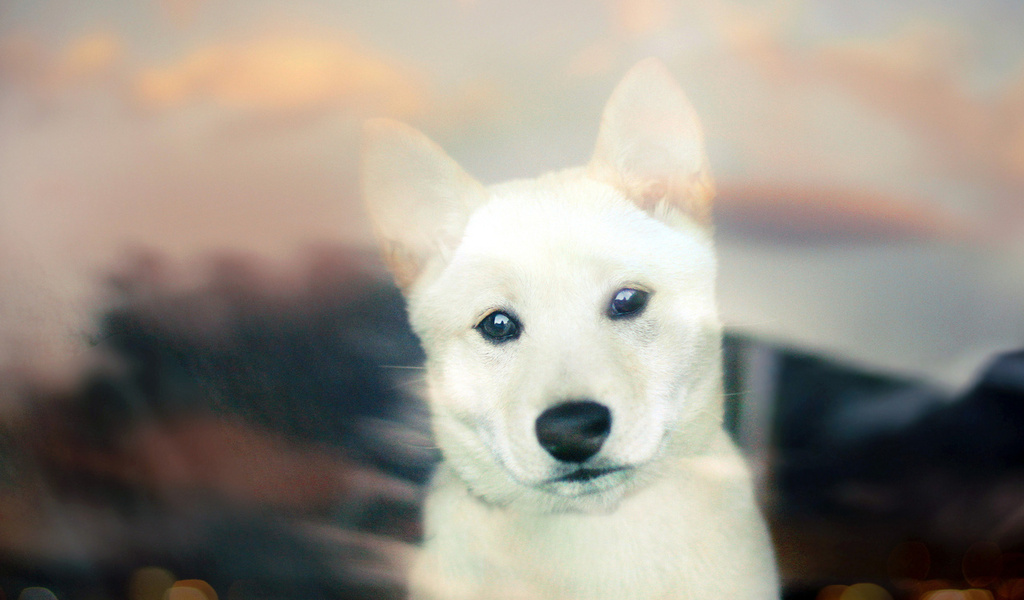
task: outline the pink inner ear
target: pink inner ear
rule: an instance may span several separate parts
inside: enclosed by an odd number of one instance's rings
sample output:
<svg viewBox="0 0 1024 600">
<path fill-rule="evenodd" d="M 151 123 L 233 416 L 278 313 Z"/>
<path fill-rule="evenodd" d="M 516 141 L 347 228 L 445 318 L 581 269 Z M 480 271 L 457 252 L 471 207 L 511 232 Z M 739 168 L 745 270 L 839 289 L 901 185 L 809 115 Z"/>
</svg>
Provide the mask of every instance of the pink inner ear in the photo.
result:
<svg viewBox="0 0 1024 600">
<path fill-rule="evenodd" d="M 644 189 L 641 196 L 642 208 L 649 210 L 653 209 L 656 204 L 665 198 L 668 191 L 668 186 L 664 181 L 656 180 L 647 184 Z"/>
<path fill-rule="evenodd" d="M 381 241 L 382 255 L 385 264 L 391 272 L 397 286 L 404 291 L 411 286 L 421 269 L 416 258 L 395 242 Z"/>
</svg>

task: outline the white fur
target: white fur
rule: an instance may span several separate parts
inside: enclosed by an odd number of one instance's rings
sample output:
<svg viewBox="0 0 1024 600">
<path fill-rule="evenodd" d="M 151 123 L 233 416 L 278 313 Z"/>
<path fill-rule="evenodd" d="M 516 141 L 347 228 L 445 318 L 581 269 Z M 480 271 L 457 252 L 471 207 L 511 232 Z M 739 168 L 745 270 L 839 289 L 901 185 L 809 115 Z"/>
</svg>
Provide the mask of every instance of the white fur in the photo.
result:
<svg viewBox="0 0 1024 600">
<path fill-rule="evenodd" d="M 388 261 L 407 297 L 410 320 L 426 351 L 429 396 L 435 436 L 444 456 L 426 502 L 424 548 L 410 580 L 413 598 L 427 600 L 776 599 L 778 580 L 766 528 L 756 507 L 747 469 L 722 428 L 720 328 L 714 299 L 715 259 L 708 219 L 711 188 L 699 125 L 688 102 L 659 62 L 646 61 L 634 68 L 617 88 L 605 111 L 594 157 L 587 167 L 483 188 L 418 132 L 388 121 L 370 124 L 364 157 L 364 192 Z M 611 433 L 587 466 L 623 469 L 586 482 L 552 481 L 576 468 L 553 459 L 538 443 L 533 425 L 544 410 L 567 399 L 593 399 L 612 410 Z M 484 338 L 475 326 L 494 309 L 513 313 L 523 327 L 518 339 L 496 344 Z M 633 319 L 610 319 L 606 307 L 617 290 L 628 287 L 650 291 L 649 305 Z"/>
</svg>

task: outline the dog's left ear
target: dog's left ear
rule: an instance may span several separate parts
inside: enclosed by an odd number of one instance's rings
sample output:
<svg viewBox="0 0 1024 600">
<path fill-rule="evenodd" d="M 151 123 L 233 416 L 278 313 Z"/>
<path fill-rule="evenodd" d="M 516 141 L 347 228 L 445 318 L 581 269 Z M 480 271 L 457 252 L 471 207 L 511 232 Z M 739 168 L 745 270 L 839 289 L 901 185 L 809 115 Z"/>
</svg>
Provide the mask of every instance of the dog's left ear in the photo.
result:
<svg viewBox="0 0 1024 600">
<path fill-rule="evenodd" d="M 656 59 L 650 57 L 633 67 L 615 89 L 604 110 L 595 151 L 587 169 L 590 176 L 613 185 L 641 208 L 662 221 L 673 224 L 685 217 L 704 225 L 709 225 L 714 191 L 704 147 L 703 136 L 696 113 L 683 92 L 664 65 Z"/>
<path fill-rule="evenodd" d="M 404 124 L 385 119 L 372 119 L 365 124 L 361 166 L 362 193 L 386 263 L 403 292 L 407 292 L 413 284 L 429 272 L 435 272 L 446 262 L 461 240 L 464 228 L 472 211 L 484 201 L 486 194 L 483 186 L 466 173 L 439 147 L 418 131 Z"/>
</svg>

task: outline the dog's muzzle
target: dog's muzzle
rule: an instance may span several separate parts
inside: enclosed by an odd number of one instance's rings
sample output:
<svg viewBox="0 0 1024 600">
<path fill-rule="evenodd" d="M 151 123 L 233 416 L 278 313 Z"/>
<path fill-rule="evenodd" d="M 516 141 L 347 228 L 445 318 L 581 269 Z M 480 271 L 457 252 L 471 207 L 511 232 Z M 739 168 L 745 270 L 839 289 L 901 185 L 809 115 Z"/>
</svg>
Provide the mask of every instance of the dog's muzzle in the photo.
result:
<svg viewBox="0 0 1024 600">
<path fill-rule="evenodd" d="M 606 406 L 590 400 L 578 400 L 561 403 L 546 410 L 535 421 L 535 432 L 540 445 L 555 459 L 562 462 L 582 463 L 597 454 L 611 430 L 611 412 Z"/>
</svg>

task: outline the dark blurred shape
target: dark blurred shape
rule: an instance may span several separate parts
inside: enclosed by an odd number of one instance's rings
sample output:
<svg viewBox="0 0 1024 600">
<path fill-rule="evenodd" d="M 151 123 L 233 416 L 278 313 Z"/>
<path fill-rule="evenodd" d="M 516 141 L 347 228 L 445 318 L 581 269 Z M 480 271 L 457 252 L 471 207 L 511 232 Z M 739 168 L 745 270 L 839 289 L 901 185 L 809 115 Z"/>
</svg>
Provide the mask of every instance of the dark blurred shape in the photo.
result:
<svg viewBox="0 0 1024 600">
<path fill-rule="evenodd" d="M 284 272 L 243 256 L 216 256 L 205 280 L 192 288 L 176 284 L 159 257 L 143 254 L 110 280 L 115 297 L 100 318 L 95 350 L 110 356 L 110 366 L 85 374 L 77 390 L 61 398 L 35 392 L 27 415 L 0 428 L 4 470 L 0 512 L 9 516 L 0 527 L 0 588 L 15 596 L 28 587 L 46 588 L 61 598 L 160 598 L 175 584 L 173 597 L 213 593 L 232 598 L 402 598 L 401 572 L 417 533 L 419 490 L 435 457 L 415 393 L 421 352 L 407 325 L 402 300 L 372 258 L 341 248 L 320 248 Z"/>
<path fill-rule="evenodd" d="M 996 356 L 969 389 L 955 396 L 914 380 L 858 369 L 835 361 L 741 337 L 727 338 L 727 357 L 738 367 L 751 363 L 743 357 L 757 354 L 771 375 L 762 386 L 749 384 L 750 370 L 736 369 L 726 383 L 744 399 L 736 412 L 761 402 L 772 406 L 768 495 L 770 516 L 790 597 L 810 597 L 827 584 L 876 581 L 915 599 L 932 590 L 963 590 L 973 585 L 994 594 L 1011 579 L 1021 576 L 1014 560 L 1024 544 L 1024 350 Z"/>
<path fill-rule="evenodd" d="M 124 299 L 103 317 L 98 343 L 122 361 L 128 372 L 100 376 L 90 387 L 110 392 L 97 399 L 105 419 L 114 421 L 147 412 L 157 416 L 203 408 L 222 414 L 237 414 L 254 423 L 295 438 L 364 450 L 353 427 L 366 418 L 386 418 L 396 406 L 384 400 L 395 394 L 396 374 L 382 367 L 417 367 L 422 360 L 417 342 L 406 325 L 403 299 L 386 281 L 372 276 L 367 265 L 360 270 L 356 257 L 322 251 L 314 256 L 305 280 L 289 291 L 286 284 L 266 280 L 259 267 L 242 257 L 218 257 L 213 264 L 208 284 L 199 289 L 182 292 L 138 287 L 141 277 L 133 274 L 117 277 Z M 145 403 L 132 402 L 131 397 L 145 398 Z M 85 410 L 97 414 L 94 406 Z"/>
<path fill-rule="evenodd" d="M 939 518 L 939 505 L 954 501 L 959 494 L 980 492 L 999 482 L 1024 481 L 1024 350 L 997 356 L 969 390 L 951 398 L 930 387 L 907 380 L 859 373 L 804 355 L 785 356 L 779 378 L 776 442 L 787 464 L 780 465 L 779 485 L 790 498 L 789 509 L 832 511 L 862 511 L 928 519 Z M 930 526 L 955 528 L 957 524 L 933 522 Z"/>
</svg>

